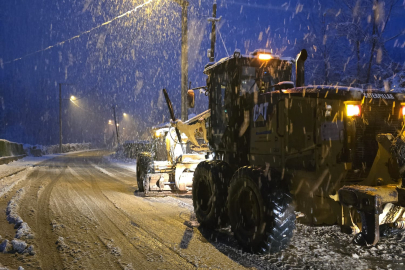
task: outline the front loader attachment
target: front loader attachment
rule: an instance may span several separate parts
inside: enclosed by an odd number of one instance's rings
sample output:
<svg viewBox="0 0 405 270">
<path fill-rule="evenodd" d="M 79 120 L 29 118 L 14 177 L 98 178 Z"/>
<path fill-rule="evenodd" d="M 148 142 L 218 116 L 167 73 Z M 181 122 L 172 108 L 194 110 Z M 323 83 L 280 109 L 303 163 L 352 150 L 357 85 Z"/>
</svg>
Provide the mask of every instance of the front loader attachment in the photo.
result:
<svg viewBox="0 0 405 270">
<path fill-rule="evenodd" d="M 404 222 L 405 192 L 405 181 L 402 180 L 405 176 L 405 144 L 404 137 L 400 136 L 395 138 L 390 134 L 377 134 L 378 152 L 370 171 L 368 178 L 368 182 L 373 184 L 373 186 L 366 186 L 352 185 L 342 187 L 338 192 L 340 203 L 345 206 L 356 209 L 360 214 L 361 218 L 361 231 L 355 238 L 356 243 L 361 244 L 375 245 L 379 241 L 380 235 L 380 231 L 379 226 L 383 224 L 392 224 L 395 222 Z M 388 182 L 393 184 L 381 185 Z M 392 205 L 396 207 L 387 207 Z"/>
</svg>

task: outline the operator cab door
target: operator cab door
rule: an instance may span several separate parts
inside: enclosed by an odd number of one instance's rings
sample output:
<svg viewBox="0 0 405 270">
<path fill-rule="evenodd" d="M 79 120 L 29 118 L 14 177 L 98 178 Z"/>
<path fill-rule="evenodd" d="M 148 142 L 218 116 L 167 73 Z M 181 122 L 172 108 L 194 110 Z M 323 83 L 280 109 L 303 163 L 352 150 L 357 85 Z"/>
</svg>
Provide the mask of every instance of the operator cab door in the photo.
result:
<svg viewBox="0 0 405 270">
<path fill-rule="evenodd" d="M 227 145 L 231 140 L 230 128 L 229 123 L 229 119 L 231 112 L 232 99 L 232 95 L 230 79 L 229 72 L 222 70 L 219 67 L 212 71 L 209 77 L 208 86 L 210 90 L 210 101 L 211 115 L 210 119 L 211 123 L 211 131 L 208 135 L 210 142 L 211 146 L 217 151 L 224 151 L 228 148 Z"/>
</svg>

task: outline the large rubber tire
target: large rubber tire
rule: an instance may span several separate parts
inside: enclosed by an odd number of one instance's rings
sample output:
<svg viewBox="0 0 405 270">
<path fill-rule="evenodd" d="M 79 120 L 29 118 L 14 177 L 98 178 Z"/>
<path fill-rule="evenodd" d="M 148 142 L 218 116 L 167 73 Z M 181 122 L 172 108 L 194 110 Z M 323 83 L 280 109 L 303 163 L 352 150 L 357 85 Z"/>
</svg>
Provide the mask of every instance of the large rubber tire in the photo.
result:
<svg viewBox="0 0 405 270">
<path fill-rule="evenodd" d="M 137 174 L 137 182 L 139 191 L 147 193 L 149 189 L 149 179 L 146 177 L 147 173 L 153 173 L 153 161 L 152 154 L 148 152 L 143 152 L 138 155 L 137 162 L 136 172 Z"/>
<path fill-rule="evenodd" d="M 279 174 L 272 172 L 271 179 L 265 177 L 261 170 L 256 170 L 251 167 L 243 167 L 238 170 L 232 178 L 229 189 L 228 200 L 228 214 L 231 227 L 235 237 L 239 243 L 245 250 L 255 253 L 275 253 L 280 251 L 288 245 L 292 237 L 295 226 L 295 218 L 294 208 L 292 204 L 292 198 L 287 187 L 283 185 Z"/>
<path fill-rule="evenodd" d="M 226 202 L 229 182 L 232 174 L 231 170 L 228 164 L 222 161 L 202 161 L 197 167 L 194 173 L 193 185 L 192 189 L 193 197 L 193 204 L 196 217 L 201 226 L 212 229 L 220 228 L 226 224 L 228 219 L 227 216 Z"/>
</svg>

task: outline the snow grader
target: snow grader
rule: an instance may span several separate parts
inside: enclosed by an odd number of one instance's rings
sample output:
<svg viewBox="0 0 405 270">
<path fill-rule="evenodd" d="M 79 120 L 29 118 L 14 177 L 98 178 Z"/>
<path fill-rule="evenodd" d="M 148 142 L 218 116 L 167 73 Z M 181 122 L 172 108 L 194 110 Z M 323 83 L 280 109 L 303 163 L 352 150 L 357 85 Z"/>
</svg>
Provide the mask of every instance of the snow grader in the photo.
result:
<svg viewBox="0 0 405 270">
<path fill-rule="evenodd" d="M 301 222 L 314 225 L 341 225 L 342 231 L 355 234 L 354 240 L 356 244 L 375 245 L 380 239 L 380 225 L 405 228 L 405 136 L 404 131 L 405 93 L 338 86 L 304 86 L 304 63 L 307 57 L 307 51 L 303 49 L 296 58 L 283 58 L 264 50 L 257 50 L 249 55 L 242 55 L 238 50 L 231 56 L 206 66 L 204 73 L 208 76 L 206 89 L 208 94 L 211 115 L 206 124 L 207 137 L 214 159 L 210 161 L 201 161 L 195 170 L 192 188 L 194 209 L 199 223 L 203 226 L 215 229 L 230 224 L 235 237 L 243 248 L 255 252 L 277 252 L 287 246 L 293 234 L 297 212 L 302 213 Z M 292 81 L 293 67 L 295 67 L 295 85 Z"/>
<path fill-rule="evenodd" d="M 209 151 L 205 157 L 211 156 L 213 160 L 201 159 L 193 170 L 193 180 L 185 185 L 192 188 L 194 211 L 201 226 L 216 230 L 229 224 L 236 239 L 243 248 L 251 252 L 272 253 L 280 251 L 287 246 L 294 233 L 296 219 L 311 225 L 330 225 L 339 224 L 344 232 L 355 234 L 354 242 L 363 245 L 376 245 L 380 239 L 380 226 L 405 228 L 405 136 L 404 131 L 405 93 L 339 86 L 304 85 L 304 63 L 307 57 L 307 51 L 303 49 L 296 58 L 285 58 L 277 56 L 266 50 L 258 50 L 246 56 L 236 50 L 233 55 L 207 65 L 204 72 L 207 76 L 206 92 L 208 97 L 210 116 L 199 122 L 204 128 L 205 137 L 209 144 Z M 184 123 L 176 120 L 176 127 L 185 128 Z M 194 96 L 190 94 L 190 105 L 194 104 Z M 295 83 L 290 80 L 295 68 Z"/>
<path fill-rule="evenodd" d="M 152 128 L 152 147 L 151 152 L 143 152 L 138 155 L 137 160 L 137 181 L 140 192 L 144 192 L 145 196 L 162 196 L 174 194 L 186 194 L 191 192 L 193 175 L 195 169 L 200 162 L 206 159 L 207 145 L 203 143 L 207 141 L 205 134 L 205 123 L 210 115 L 209 111 L 204 112 L 190 119 L 184 123 L 175 119 L 171 102 L 165 88 L 164 93 L 172 119 L 172 124 L 168 123 L 156 126 Z"/>
</svg>

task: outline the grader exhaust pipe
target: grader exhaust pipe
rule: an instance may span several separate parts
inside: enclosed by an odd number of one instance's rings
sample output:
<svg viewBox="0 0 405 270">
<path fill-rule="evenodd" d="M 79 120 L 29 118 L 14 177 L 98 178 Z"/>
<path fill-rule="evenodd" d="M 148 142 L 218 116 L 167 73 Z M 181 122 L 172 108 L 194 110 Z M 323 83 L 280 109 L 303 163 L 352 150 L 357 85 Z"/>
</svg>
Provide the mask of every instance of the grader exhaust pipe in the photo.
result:
<svg viewBox="0 0 405 270">
<path fill-rule="evenodd" d="M 296 61 L 296 87 L 299 87 L 304 86 L 305 80 L 305 68 L 304 64 L 307 58 L 307 52 L 304 48 L 297 56 Z"/>
</svg>

